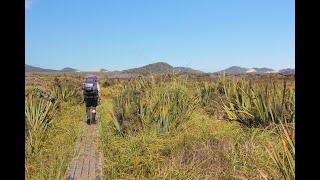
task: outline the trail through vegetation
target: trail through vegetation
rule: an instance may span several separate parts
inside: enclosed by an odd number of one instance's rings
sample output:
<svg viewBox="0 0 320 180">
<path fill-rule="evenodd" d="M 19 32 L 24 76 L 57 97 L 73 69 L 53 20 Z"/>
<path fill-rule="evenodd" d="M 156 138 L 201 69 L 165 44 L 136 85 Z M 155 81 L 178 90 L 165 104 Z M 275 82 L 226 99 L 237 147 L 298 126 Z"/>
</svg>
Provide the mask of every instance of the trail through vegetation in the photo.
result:
<svg viewBox="0 0 320 180">
<path fill-rule="evenodd" d="M 76 179 L 101 180 L 103 179 L 102 164 L 102 155 L 98 148 L 99 143 L 99 139 L 97 137 L 97 129 L 95 124 L 88 125 L 83 122 L 84 126 L 84 131 L 83 135 L 78 137 L 77 143 L 75 147 L 76 155 L 73 159 L 69 166 L 68 170 L 67 170 L 65 175 L 65 179 Z"/>
<path fill-rule="evenodd" d="M 96 112 L 100 114 L 96 125 L 89 128 L 84 123 L 85 111 L 80 88 L 83 76 L 77 74 L 62 75 L 54 77 L 47 75 L 35 75 L 39 80 L 30 82 L 26 87 L 26 179 L 62 179 L 67 171 L 74 167 L 73 175 L 77 174 L 81 175 L 83 167 L 88 170 L 86 175 L 90 176 L 89 169 L 94 152 L 101 151 L 103 155 L 102 170 L 104 179 L 295 179 L 295 173 L 295 96 L 294 79 L 283 77 L 252 77 L 222 76 L 211 79 L 190 79 L 169 74 L 161 76 L 140 77 L 127 79 L 101 79 L 102 101 Z M 78 156 L 82 162 L 81 172 L 76 170 L 76 158 L 79 154 L 79 150 L 90 155 Z"/>
<path fill-rule="evenodd" d="M 29 130 L 30 136 L 26 141 L 26 179 L 59 179 L 63 176 L 66 169 L 69 163 L 74 155 L 74 148 L 75 142 L 79 135 L 83 134 L 83 127 L 80 122 L 84 115 L 82 106 L 69 107 L 69 104 L 62 104 L 61 107 L 63 110 L 57 114 L 55 118 L 52 121 L 51 125 L 47 128 L 46 132 L 42 132 L 38 130 Z"/>
<path fill-rule="evenodd" d="M 84 108 L 81 102 L 80 77 L 76 76 L 63 76 L 59 78 L 54 78 L 46 74 L 44 75 L 35 74 L 35 79 L 31 81 L 27 81 L 25 92 L 25 179 L 46 179 L 61 179 L 74 155 L 74 149 L 77 138 L 83 134 L 83 125 L 81 122 L 85 114 Z"/>
</svg>

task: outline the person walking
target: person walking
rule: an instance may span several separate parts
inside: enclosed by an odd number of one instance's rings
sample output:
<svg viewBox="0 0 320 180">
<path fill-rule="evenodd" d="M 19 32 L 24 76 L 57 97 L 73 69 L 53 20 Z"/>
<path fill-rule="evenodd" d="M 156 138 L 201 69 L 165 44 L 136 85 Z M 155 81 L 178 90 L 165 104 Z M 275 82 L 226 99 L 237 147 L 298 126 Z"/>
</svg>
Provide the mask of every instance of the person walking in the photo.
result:
<svg viewBox="0 0 320 180">
<path fill-rule="evenodd" d="M 87 122 L 89 124 L 91 120 L 95 123 L 96 108 L 100 102 L 100 87 L 99 85 L 97 76 L 89 74 L 85 77 L 85 81 L 83 84 L 83 89 L 84 101 L 86 106 L 86 110 Z M 92 117 L 90 113 L 92 113 L 93 116 Z"/>
</svg>

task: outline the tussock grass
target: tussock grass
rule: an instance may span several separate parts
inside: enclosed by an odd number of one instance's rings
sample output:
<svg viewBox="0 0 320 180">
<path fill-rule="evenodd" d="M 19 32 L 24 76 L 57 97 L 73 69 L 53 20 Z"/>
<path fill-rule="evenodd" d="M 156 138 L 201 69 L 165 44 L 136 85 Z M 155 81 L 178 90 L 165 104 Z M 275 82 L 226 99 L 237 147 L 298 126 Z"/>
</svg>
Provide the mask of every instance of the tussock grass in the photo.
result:
<svg viewBox="0 0 320 180">
<path fill-rule="evenodd" d="M 81 124 L 85 113 L 81 103 L 79 103 L 80 96 L 79 95 L 79 88 L 77 88 L 77 80 L 68 80 L 68 78 L 57 84 L 49 86 L 45 85 L 42 87 L 30 87 L 26 88 L 25 103 L 25 120 L 26 124 L 25 133 L 25 165 L 26 179 L 61 179 L 64 174 L 74 152 L 74 144 L 82 129 Z"/>
<path fill-rule="evenodd" d="M 239 179 L 293 179 L 294 165 L 294 139 L 288 139 L 285 131 L 281 131 L 282 123 L 288 121 L 294 124 L 294 87 L 285 85 L 278 80 L 270 90 L 265 90 L 267 83 L 250 82 L 245 79 L 229 79 L 222 77 L 212 82 L 199 83 L 192 81 L 180 81 L 170 76 L 163 80 L 159 79 L 132 79 L 103 89 L 103 93 L 106 98 L 100 108 L 101 114 L 100 132 L 105 160 L 105 171 L 108 179 Z M 127 127 L 131 128 L 136 127 L 136 131 L 125 131 L 124 121 L 129 121 Z"/>
<path fill-rule="evenodd" d="M 281 82 L 275 81 L 270 81 L 270 83 L 262 83 L 249 81 L 242 78 L 227 78 L 223 76 L 218 79 L 217 82 L 209 84 L 205 83 L 200 86 L 201 101 L 204 108 L 212 114 L 218 114 L 222 112 L 224 114 L 219 116 L 232 121 L 237 121 L 246 126 L 261 126 L 265 127 L 271 124 L 278 124 L 281 122 L 293 122 L 295 113 L 295 94 L 294 87 L 288 85 L 287 81 L 285 80 Z"/>
<path fill-rule="evenodd" d="M 261 178 L 261 173 L 271 178 L 280 178 L 276 168 L 265 149 L 268 141 L 277 136 L 261 130 L 251 130 L 243 129 L 239 124 L 216 120 L 212 119 L 200 112 L 193 114 L 190 120 L 185 122 L 178 128 L 174 131 L 167 134 L 160 134 L 149 131 L 149 132 L 142 131 L 122 137 L 119 132 L 113 124 L 111 113 L 113 103 L 107 102 L 102 104 L 100 112 L 102 110 L 100 129 L 102 144 L 105 160 L 105 170 L 107 179 L 202 179 L 242 177 L 249 178 Z"/>
<path fill-rule="evenodd" d="M 67 103 L 62 103 L 61 105 L 62 111 L 57 114 L 53 119 L 50 128 L 45 131 L 47 132 L 42 132 L 45 137 L 39 141 L 41 147 L 38 152 L 33 152 L 28 150 L 28 144 L 26 144 L 25 161 L 26 179 L 60 179 L 62 178 L 73 155 L 74 151 L 74 147 L 76 139 L 82 131 L 81 122 L 84 116 L 84 111 L 82 106 L 71 106 Z"/>
<path fill-rule="evenodd" d="M 188 76 L 177 77 L 174 73 L 160 76 L 140 77 L 125 79 L 108 79 L 109 83 L 102 88 L 102 104 L 97 108 L 101 118 L 98 122 L 101 145 L 104 155 L 104 171 L 107 179 L 294 179 L 295 147 L 294 131 L 295 121 L 295 102 L 294 81 L 284 77 L 245 77 L 223 76 L 212 79 L 192 79 Z M 26 132 L 26 179 L 59 179 L 63 174 L 73 154 L 73 146 L 76 138 L 81 132 L 80 122 L 84 116 L 84 110 L 81 104 L 81 81 L 83 77 L 77 74 L 54 74 L 46 76 L 34 74 L 35 82 L 30 84 L 37 84 L 37 90 L 30 86 L 26 87 L 26 119 L 27 123 Z M 36 145 L 31 145 L 31 138 L 38 139 Z M 50 79 L 47 84 L 39 83 Z M 103 79 L 99 83 L 106 83 Z"/>
<path fill-rule="evenodd" d="M 26 100 L 25 101 L 25 117 L 27 127 L 26 142 L 27 146 L 26 147 L 27 152 L 37 153 L 41 147 L 42 146 L 42 142 L 45 137 L 45 133 L 50 125 L 51 125 L 53 116 L 55 115 L 57 106 L 57 102 L 52 102 L 45 99 L 40 99 L 31 94 L 31 95 L 27 96 Z"/>
<path fill-rule="evenodd" d="M 272 146 L 271 144 L 271 148 L 267 148 L 265 149 L 269 152 L 272 159 L 281 173 L 282 177 L 285 179 L 295 179 L 295 140 L 294 123 L 290 123 L 284 122 L 285 123 L 280 123 L 280 125 L 276 127 L 277 134 L 280 136 L 280 142 L 277 148 L 277 146 Z"/>
<path fill-rule="evenodd" d="M 142 79 L 138 79 L 123 85 L 122 89 L 120 91 L 114 98 L 114 115 L 115 125 L 121 129 L 119 130 L 123 133 L 136 132 L 140 130 L 162 132 L 167 132 L 176 128 L 184 121 L 187 121 L 190 117 L 192 113 L 197 106 L 197 96 L 190 95 L 187 88 L 183 84 L 176 82 L 155 84 L 154 80 L 148 81 Z"/>
</svg>

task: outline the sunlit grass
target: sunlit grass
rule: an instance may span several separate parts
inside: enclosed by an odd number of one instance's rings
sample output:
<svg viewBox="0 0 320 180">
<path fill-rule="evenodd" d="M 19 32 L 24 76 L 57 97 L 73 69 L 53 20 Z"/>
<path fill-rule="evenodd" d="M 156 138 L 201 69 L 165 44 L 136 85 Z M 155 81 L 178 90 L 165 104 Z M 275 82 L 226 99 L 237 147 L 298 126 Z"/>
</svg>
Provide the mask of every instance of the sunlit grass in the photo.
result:
<svg viewBox="0 0 320 180">
<path fill-rule="evenodd" d="M 266 79 L 222 76 L 214 79 L 197 80 L 180 78 L 172 74 L 146 78 L 140 77 L 122 80 L 109 80 L 108 86 L 102 87 L 102 104 L 97 108 L 100 115 L 98 123 L 101 142 L 100 147 L 104 154 L 104 171 L 107 179 L 294 179 L 295 165 L 295 141 L 294 137 L 295 101 L 294 81 L 272 77 Z M 26 179 L 60 179 L 64 174 L 73 154 L 75 140 L 81 133 L 82 128 L 80 123 L 84 116 L 84 108 L 81 102 L 81 76 L 59 74 L 61 86 L 52 86 L 50 83 L 56 75 L 34 75 L 39 78 L 33 84 L 37 84 L 37 88 L 30 86 L 26 89 Z M 41 85 L 45 79 L 49 79 L 48 83 Z M 100 80 L 100 84 L 106 81 Z"/>
<path fill-rule="evenodd" d="M 294 147 L 291 142 L 289 146 L 283 147 L 281 152 L 288 153 L 285 157 L 291 161 L 284 163 L 283 156 L 279 149 L 283 143 L 283 131 L 275 130 L 285 121 L 294 122 L 294 91 L 293 86 L 288 86 L 278 81 L 266 90 L 266 84 L 253 83 L 243 79 L 230 79 L 222 77 L 214 82 L 202 83 L 180 81 L 172 78 L 157 81 L 136 79 L 103 89 L 106 98 L 101 107 L 101 122 L 100 131 L 103 149 L 105 156 L 105 168 L 108 179 L 210 179 L 214 178 L 231 179 L 278 179 L 288 177 L 292 179 L 294 156 Z M 137 127 L 135 133 L 122 130 L 128 128 Z M 132 125 L 135 123 L 139 124 L 139 126 Z M 129 124 L 123 124 L 126 120 Z M 271 150 L 266 152 L 266 148 Z"/>
<path fill-rule="evenodd" d="M 25 153 L 25 175 L 26 179 L 62 179 L 68 165 L 73 157 L 75 141 L 81 132 L 82 126 L 81 120 L 83 120 L 84 114 L 84 108 L 81 103 L 75 104 L 74 102 L 79 98 L 79 94 L 75 93 L 76 90 L 71 88 L 64 83 L 61 88 L 54 87 L 41 87 L 43 88 L 32 87 L 26 90 L 25 107 L 25 115 L 26 127 L 25 144 L 26 148 Z M 73 82 L 68 82 L 72 85 Z"/>
</svg>

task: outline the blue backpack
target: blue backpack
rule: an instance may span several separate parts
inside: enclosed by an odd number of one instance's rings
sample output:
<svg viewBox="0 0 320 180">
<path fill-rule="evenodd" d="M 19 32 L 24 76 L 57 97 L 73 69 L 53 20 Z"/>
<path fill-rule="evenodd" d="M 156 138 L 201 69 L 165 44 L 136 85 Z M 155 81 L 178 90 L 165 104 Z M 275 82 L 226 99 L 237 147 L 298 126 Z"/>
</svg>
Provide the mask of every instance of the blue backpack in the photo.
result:
<svg viewBox="0 0 320 180">
<path fill-rule="evenodd" d="M 84 83 L 83 84 L 83 91 L 85 99 L 88 98 L 94 98 L 98 96 L 97 81 L 97 77 L 95 76 L 87 76 Z"/>
</svg>

